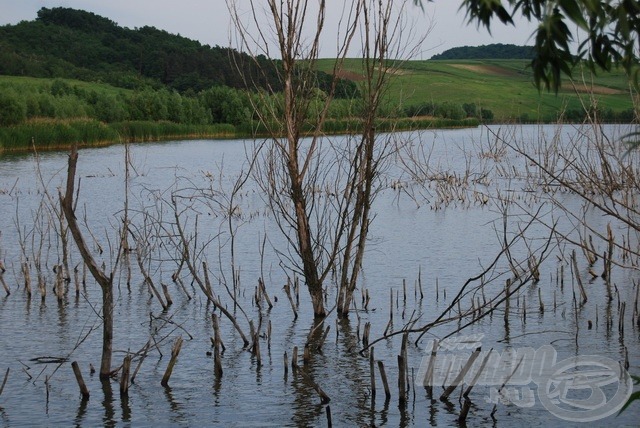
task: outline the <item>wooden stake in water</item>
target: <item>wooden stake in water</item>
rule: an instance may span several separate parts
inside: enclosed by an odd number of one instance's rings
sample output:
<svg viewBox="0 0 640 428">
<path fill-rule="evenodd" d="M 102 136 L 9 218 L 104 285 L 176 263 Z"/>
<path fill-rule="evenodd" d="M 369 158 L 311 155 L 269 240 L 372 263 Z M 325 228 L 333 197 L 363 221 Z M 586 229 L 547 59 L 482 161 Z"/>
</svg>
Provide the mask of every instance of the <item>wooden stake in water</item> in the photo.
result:
<svg viewBox="0 0 640 428">
<path fill-rule="evenodd" d="M 394 320 L 393 319 L 393 289 L 390 289 L 390 321 Z"/>
<path fill-rule="evenodd" d="M 372 400 L 374 400 L 376 395 L 376 387 L 375 374 L 374 353 L 374 348 L 373 346 L 370 350 L 369 355 L 370 376 L 371 386 Z"/>
<path fill-rule="evenodd" d="M 433 343 L 430 357 L 427 369 L 423 380 L 423 384 L 430 399 L 433 395 L 433 373 L 435 368 L 435 364 L 437 349 L 439 345 L 439 339 L 434 339 Z"/>
<path fill-rule="evenodd" d="M 510 307 L 510 290 L 511 280 L 509 277 L 506 281 L 505 286 L 505 297 L 506 295 L 505 302 L 505 309 L 504 318 L 505 322 L 508 322 Z"/>
<path fill-rule="evenodd" d="M 164 294 L 167 306 L 171 306 L 173 303 L 172 299 L 169 292 L 167 284 L 161 282 L 161 286 Z"/>
<path fill-rule="evenodd" d="M 261 295 L 266 299 L 269 309 L 273 309 L 273 304 L 267 292 L 266 287 L 262 278 L 259 278 L 258 281 L 259 287 L 261 291 Z"/>
<path fill-rule="evenodd" d="M 626 306 L 626 302 L 622 301 L 620 307 L 618 328 L 621 340 L 623 341 L 624 339 L 624 318 Z"/>
<path fill-rule="evenodd" d="M 78 265 L 76 265 L 73 270 L 74 272 L 75 295 L 76 299 L 79 298 L 80 292 L 80 285 L 79 272 Z"/>
<path fill-rule="evenodd" d="M 572 253 L 572 260 L 575 278 L 580 290 L 583 306 L 587 301 L 587 296 L 581 279 L 576 258 L 576 253 L 575 248 Z"/>
<path fill-rule="evenodd" d="M 390 399 L 391 395 L 387 379 L 386 374 L 384 367 L 384 363 L 382 361 L 378 361 L 378 366 L 381 378 L 385 392 L 386 400 Z"/>
<path fill-rule="evenodd" d="M 288 374 L 288 355 L 286 350 L 285 349 L 284 356 L 284 376 L 286 377 Z"/>
<path fill-rule="evenodd" d="M 471 405 L 471 401 L 470 399 L 465 397 L 458 420 L 460 424 L 466 425 L 466 420 Z"/>
<path fill-rule="evenodd" d="M 295 373 L 298 368 L 298 347 L 296 346 L 294 346 L 292 356 L 291 364 L 293 372 Z"/>
<path fill-rule="evenodd" d="M 121 376 L 120 385 L 120 392 L 121 396 L 128 396 L 129 380 L 130 374 L 131 358 L 130 354 L 124 357 Z"/>
<path fill-rule="evenodd" d="M 74 360 L 72 363 L 72 368 L 77 382 L 79 386 L 83 401 L 84 400 L 88 400 L 90 396 L 89 391 L 83 379 L 78 363 Z M 0 394 L 1 394 L 9 372 L 8 368 L 6 373 L 4 382 L 0 388 Z"/>
<path fill-rule="evenodd" d="M 369 337 L 371 324 L 370 322 L 366 322 L 365 324 L 363 333 L 362 338 L 362 343 L 364 348 L 367 348 L 369 343 Z"/>
<path fill-rule="evenodd" d="M 405 304 L 406 306 L 407 294 L 406 285 L 406 281 L 403 277 L 403 304 Z"/>
<path fill-rule="evenodd" d="M 440 401 L 446 401 L 450 395 L 462 381 L 464 377 L 467 373 L 477 358 L 480 354 L 481 349 L 479 346 L 472 354 L 467 362 L 463 368 L 458 374 L 450 386 L 446 388 L 442 395 L 440 397 Z"/>
<path fill-rule="evenodd" d="M 610 223 L 607 225 L 608 243 L 608 250 L 603 260 L 604 264 L 604 271 L 602 277 L 605 281 L 607 289 L 607 293 L 609 300 L 613 300 L 611 289 L 611 278 L 612 262 L 612 258 L 614 247 L 614 239 Z"/>
<path fill-rule="evenodd" d="M 399 403 L 401 406 L 406 404 L 407 399 L 406 398 L 406 379 L 405 375 L 406 371 L 406 363 L 402 355 L 397 355 L 398 366 L 399 370 L 398 381 L 399 399 Z"/>
<path fill-rule="evenodd" d="M 405 376 L 406 380 L 405 389 L 411 384 L 410 382 L 408 364 L 408 354 L 407 350 L 408 344 L 408 339 L 409 333 L 405 332 L 403 335 L 401 349 L 401 354 L 403 358 L 404 372 L 400 372 L 400 374 Z"/>
<path fill-rule="evenodd" d="M 173 346 L 170 360 L 164 375 L 161 382 L 161 386 L 167 387 L 171 375 L 174 367 L 177 361 L 178 356 L 180 352 L 183 341 L 182 337 L 179 336 Z"/>
<path fill-rule="evenodd" d="M 544 312 L 544 305 L 542 301 L 541 294 L 541 290 L 539 286 L 538 288 L 539 306 L 539 310 L 540 314 L 543 314 Z"/>
<path fill-rule="evenodd" d="M 224 349 L 224 345 L 222 343 L 222 339 L 220 336 L 220 325 L 218 321 L 218 317 L 215 313 L 211 313 L 211 321 L 213 324 L 213 371 L 218 378 L 222 377 L 222 360 L 221 349 Z"/>
<path fill-rule="evenodd" d="M 24 278 L 24 282 L 25 290 L 27 294 L 27 296 L 30 300 L 32 294 L 31 287 L 31 281 L 30 276 L 29 263 L 25 261 L 22 265 L 22 271 Z"/>
</svg>

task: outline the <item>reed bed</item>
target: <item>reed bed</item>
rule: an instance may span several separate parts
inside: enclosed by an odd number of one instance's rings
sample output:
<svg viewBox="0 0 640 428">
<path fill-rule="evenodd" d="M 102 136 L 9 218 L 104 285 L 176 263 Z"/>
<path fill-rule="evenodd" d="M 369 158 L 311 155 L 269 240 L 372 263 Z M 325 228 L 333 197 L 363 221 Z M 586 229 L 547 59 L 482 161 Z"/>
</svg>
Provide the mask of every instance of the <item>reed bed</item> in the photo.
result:
<svg viewBox="0 0 640 428">
<path fill-rule="evenodd" d="M 237 132 L 235 126 L 226 124 L 208 125 L 193 125 L 181 124 L 165 121 L 156 122 L 150 121 L 129 121 L 113 123 L 106 123 L 93 119 L 76 119 L 61 120 L 53 119 L 34 119 L 15 126 L 5 127 L 0 127 L 0 151 L 26 151 L 34 148 L 39 151 L 65 149 L 76 143 L 82 147 L 108 145 L 124 141 L 131 142 L 146 142 L 179 138 L 183 139 L 204 138 L 226 138 L 235 136 Z"/>
</svg>

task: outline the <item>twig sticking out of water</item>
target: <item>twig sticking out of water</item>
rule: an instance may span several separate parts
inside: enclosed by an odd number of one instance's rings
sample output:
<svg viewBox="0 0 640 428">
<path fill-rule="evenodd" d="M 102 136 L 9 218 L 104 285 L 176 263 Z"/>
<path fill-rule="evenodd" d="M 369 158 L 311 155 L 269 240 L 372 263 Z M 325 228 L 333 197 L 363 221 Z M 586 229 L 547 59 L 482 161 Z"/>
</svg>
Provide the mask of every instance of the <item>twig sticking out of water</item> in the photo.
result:
<svg viewBox="0 0 640 428">
<path fill-rule="evenodd" d="M 283 287 L 290 303 L 292 310 L 294 314 L 294 320 L 296 320 L 298 316 L 295 304 L 294 303 L 291 293 L 291 287 L 290 280 L 291 279 L 287 278 L 287 281 Z"/>
<path fill-rule="evenodd" d="M 258 280 L 258 286 L 260 291 L 260 295 L 266 299 L 269 309 L 273 308 L 273 304 L 267 292 L 264 282 L 261 277 Z"/>
<path fill-rule="evenodd" d="M 146 357 L 149 349 L 150 349 L 151 345 L 151 339 L 150 339 L 141 350 L 142 354 L 134 372 L 131 378 L 131 383 L 135 383 L 135 378 L 142 364 L 142 363 Z"/>
<path fill-rule="evenodd" d="M 572 255 L 572 260 L 575 278 L 580 290 L 582 300 L 582 304 L 585 304 L 587 301 L 587 296 L 579 273 L 578 266 L 576 258 L 576 252 L 577 251 L 573 250 Z"/>
</svg>

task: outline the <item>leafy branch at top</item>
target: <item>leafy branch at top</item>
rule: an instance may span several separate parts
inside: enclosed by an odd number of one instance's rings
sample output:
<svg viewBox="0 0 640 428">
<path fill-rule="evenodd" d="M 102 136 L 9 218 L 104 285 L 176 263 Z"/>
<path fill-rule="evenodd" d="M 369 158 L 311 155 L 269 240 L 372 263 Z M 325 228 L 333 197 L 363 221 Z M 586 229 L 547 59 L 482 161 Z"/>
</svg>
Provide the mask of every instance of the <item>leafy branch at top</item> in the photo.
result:
<svg viewBox="0 0 640 428">
<path fill-rule="evenodd" d="M 624 68 L 636 90 L 640 87 L 640 71 L 638 53 L 640 46 L 640 2 L 636 0 L 552 0 L 463 0 L 460 9 L 465 11 L 469 23 L 473 22 L 486 27 L 490 32 L 492 20 L 497 19 L 504 24 L 515 25 L 514 17 L 520 16 L 531 22 L 539 22 L 535 35 L 535 56 L 531 63 L 535 82 L 539 90 L 543 88 L 557 92 L 560 87 L 562 73 L 571 78 L 572 67 L 580 61 L 586 60 L 593 73 L 599 70 L 609 71 L 616 65 Z M 574 41 L 574 35 L 570 29 L 570 24 L 575 26 L 586 33 L 587 39 L 579 45 L 577 54 L 571 54 L 570 42 Z M 413 0 L 416 5 L 423 6 L 423 0 Z"/>
</svg>

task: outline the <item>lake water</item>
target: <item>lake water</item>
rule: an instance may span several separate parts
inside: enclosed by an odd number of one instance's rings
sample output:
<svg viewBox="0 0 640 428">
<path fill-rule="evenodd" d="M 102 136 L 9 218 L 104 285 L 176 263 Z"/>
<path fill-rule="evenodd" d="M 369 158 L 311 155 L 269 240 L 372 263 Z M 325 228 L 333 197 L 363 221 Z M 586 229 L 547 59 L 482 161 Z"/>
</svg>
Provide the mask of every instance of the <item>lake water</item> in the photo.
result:
<svg viewBox="0 0 640 428">
<path fill-rule="evenodd" d="M 62 261 L 53 205 L 66 175 L 67 152 L 0 156 L 0 259 L 6 268 L 4 278 L 12 293 L 8 296 L 0 289 L 0 383 L 9 367 L 8 379 L 0 397 L 0 426 L 326 426 L 327 407 L 302 374 L 284 370 L 283 356 L 297 346 L 301 353 L 314 322 L 305 284 L 300 285 L 299 318 L 295 319 L 283 287 L 290 272 L 287 245 L 252 178 L 234 200 L 234 258 L 240 280 L 237 309 L 223 285 L 231 286 L 229 223 L 220 206 L 246 162 L 250 141 L 228 140 L 220 141 L 176 141 L 130 146 L 128 200 L 131 228 L 146 248 L 144 263 L 156 285 L 166 283 L 174 303 L 165 312 L 143 282 L 135 257 L 131 254 L 132 278 L 128 285 L 124 264 L 115 273 L 114 369 L 128 352 L 139 352 L 150 339 L 153 344 L 125 398 L 120 397 L 117 379 L 105 385 L 88 368 L 100 365 L 101 346 L 100 289 L 90 277 L 76 298 L 73 280 L 61 302 L 53 294 L 54 266 Z M 487 269 L 501 250 L 501 242 L 526 226 L 532 212 L 540 217 L 524 231 L 527 239 L 511 248 L 513 258 L 525 264 L 530 252 L 543 257 L 538 284 L 530 281 L 511 297 L 507 322 L 504 303 L 459 334 L 479 341 L 483 350 L 552 346 L 558 359 L 594 355 L 622 364 L 627 360 L 630 374 L 640 375 L 640 336 L 636 318 L 639 275 L 633 258 L 612 269 L 613 300 L 609 302 L 604 279 L 590 278 L 583 252 L 575 250 L 589 301 L 575 310 L 574 295 L 578 293 L 568 256 L 578 247 L 550 235 L 549 225 L 556 221 L 559 233 L 574 238 L 581 227 L 556 206 L 561 203 L 573 213 L 582 213 L 582 200 L 568 192 L 549 193 L 537 188 L 530 160 L 495 142 L 494 131 L 537 152 L 552 137 L 570 140 L 586 131 L 573 127 L 527 126 L 428 131 L 394 135 L 398 141 L 411 145 L 430 165 L 419 184 L 395 156 L 381 178 L 384 189 L 378 196 L 362 278 L 350 319 L 337 321 L 333 311 L 313 337 L 330 325 L 325 343 L 303 368 L 332 399 L 329 404 L 333 426 L 456 426 L 461 407 L 460 388 L 445 402 L 437 400 L 443 388 L 435 387 L 435 401 L 430 401 L 423 386 L 410 383 L 406 405 L 398 405 L 398 365 L 402 335 L 396 335 L 375 343 L 375 359 L 384 362 L 391 389 L 391 399 L 387 402 L 377 373 L 377 394 L 372 401 L 368 353 L 360 354 L 365 323 L 371 322 L 370 342 L 381 337 L 386 329 L 398 331 L 411 321 L 416 329 L 438 318 L 467 280 Z M 93 235 L 86 235 L 95 256 L 108 270 L 114 261 L 126 192 L 125 146 L 80 150 L 78 168 L 79 186 L 78 217 L 89 224 Z M 187 227 L 198 232 L 196 247 L 209 244 L 199 258 L 207 261 L 214 290 L 248 335 L 250 319 L 261 328 L 261 365 L 247 349 L 227 318 L 221 317 L 223 377 L 217 378 L 213 370 L 211 305 L 184 268 L 181 272 L 184 289 L 171 280 L 176 269 L 171 195 L 178 195 Z M 492 419 L 496 385 L 477 385 L 468 397 L 473 401 L 466 421 L 470 425 L 517 426 L 579 425 L 552 414 L 535 394 L 532 405 L 498 403 Z M 499 295 L 511 272 L 503 257 L 469 290 L 484 282 L 484 290 L 471 291 L 446 315 L 451 318 Z M 407 353 L 410 379 L 417 379 L 431 339 L 448 334 L 473 319 L 468 317 L 437 325 L 415 345 L 418 334 L 411 334 Z M 604 236 L 610 222 L 617 240 L 625 239 L 637 247 L 637 236 L 595 209 L 583 213 L 593 229 Z M 620 415 L 594 421 L 594 425 L 638 426 L 640 406 L 636 404 Z M 168 388 L 160 385 L 174 342 L 180 335 L 184 342 Z M 78 361 L 91 395 L 89 401 L 82 401 L 70 362 Z M 274 308 L 254 303 L 258 277 L 262 276 Z M 28 258 L 31 268 L 33 295 L 28 299 L 20 266 Z M 47 286 L 45 300 L 37 289 L 37 259 Z M 327 308 L 335 303 L 335 286 L 327 280 Z M 617 139 L 628 128 L 604 127 L 605 134 Z M 512 390 L 521 393 L 543 388 L 531 382 Z M 70 266 L 77 266 L 80 258 L 72 245 Z M 606 250 L 606 242 L 594 237 L 599 254 Z M 364 309 L 360 290 L 368 290 L 370 301 Z M 621 332 L 618 325 L 623 301 L 626 305 Z M 603 388 L 610 399 L 616 382 Z M 391 306 L 394 321 L 388 326 Z M 600 259 L 594 269 L 602 271 Z"/>
</svg>

